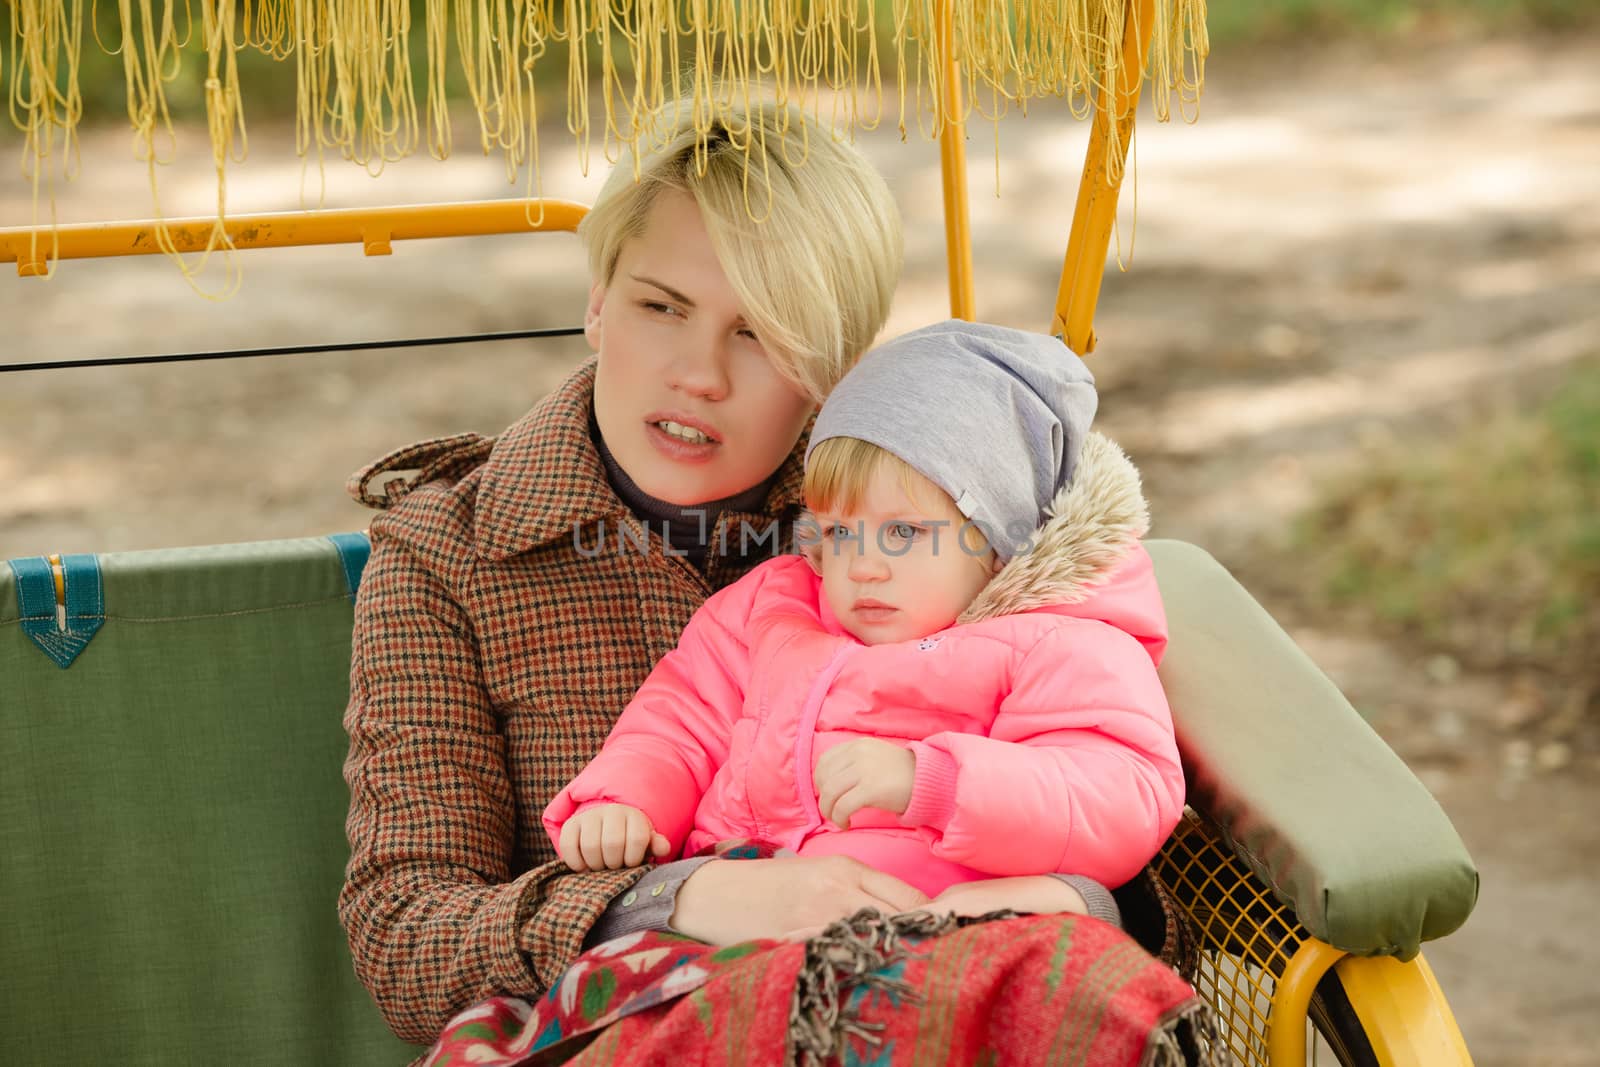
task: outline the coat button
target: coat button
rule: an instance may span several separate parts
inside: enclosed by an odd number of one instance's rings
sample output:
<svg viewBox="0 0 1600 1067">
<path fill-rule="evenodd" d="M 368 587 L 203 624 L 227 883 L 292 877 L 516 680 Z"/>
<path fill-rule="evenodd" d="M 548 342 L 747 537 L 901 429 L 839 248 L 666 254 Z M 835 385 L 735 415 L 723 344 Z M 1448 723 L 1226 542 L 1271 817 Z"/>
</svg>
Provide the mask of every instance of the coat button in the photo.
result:
<svg viewBox="0 0 1600 1067">
<path fill-rule="evenodd" d="M 652 888 L 650 896 L 655 897 L 659 897 L 665 888 L 666 888 L 665 883 L 661 883 Z"/>
<path fill-rule="evenodd" d="M 630 890 L 623 898 L 621 902 L 623 906 L 631 906 L 637 901 L 637 892 Z"/>
</svg>

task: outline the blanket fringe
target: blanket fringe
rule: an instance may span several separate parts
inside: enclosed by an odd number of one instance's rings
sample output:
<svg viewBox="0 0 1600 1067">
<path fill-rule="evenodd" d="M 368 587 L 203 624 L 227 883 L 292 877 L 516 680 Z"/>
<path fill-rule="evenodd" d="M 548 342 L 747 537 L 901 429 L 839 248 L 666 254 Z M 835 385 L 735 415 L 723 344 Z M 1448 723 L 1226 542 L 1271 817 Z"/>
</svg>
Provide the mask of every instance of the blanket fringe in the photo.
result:
<svg viewBox="0 0 1600 1067">
<path fill-rule="evenodd" d="M 1168 1013 L 1152 1033 L 1138 1067 L 1231 1067 L 1235 1062 L 1222 1036 L 1215 1014 L 1205 1002 L 1195 997 Z"/>
<path fill-rule="evenodd" d="M 854 1036 L 875 1048 L 881 1047 L 883 1024 L 861 1022 L 854 995 L 858 989 L 884 991 L 915 1005 L 922 999 L 905 981 L 881 973 L 908 955 L 905 938 L 933 938 L 967 925 L 1018 917 L 1016 911 L 999 911 L 979 917 L 940 916 L 924 912 L 885 916 L 872 909 L 862 909 L 808 941 L 790 1009 L 786 1063 L 803 1067 L 820 1067 L 845 1053 L 849 1037 Z M 1151 1034 L 1138 1067 L 1230 1067 L 1234 1063 L 1211 1008 L 1195 996 L 1168 1013 Z"/>
<path fill-rule="evenodd" d="M 788 1029 L 788 1063 L 818 1067 L 844 1052 L 848 1036 L 855 1036 L 876 1048 L 880 1045 L 882 1024 L 862 1023 L 850 1001 L 859 988 L 884 991 L 917 1005 L 922 999 L 906 982 L 883 975 L 882 970 L 907 956 L 904 937 L 935 937 L 974 921 L 1014 917 L 1016 912 L 998 912 L 978 920 L 920 912 L 887 917 L 872 909 L 865 909 L 832 924 L 807 943 L 806 956 L 797 980 Z"/>
</svg>

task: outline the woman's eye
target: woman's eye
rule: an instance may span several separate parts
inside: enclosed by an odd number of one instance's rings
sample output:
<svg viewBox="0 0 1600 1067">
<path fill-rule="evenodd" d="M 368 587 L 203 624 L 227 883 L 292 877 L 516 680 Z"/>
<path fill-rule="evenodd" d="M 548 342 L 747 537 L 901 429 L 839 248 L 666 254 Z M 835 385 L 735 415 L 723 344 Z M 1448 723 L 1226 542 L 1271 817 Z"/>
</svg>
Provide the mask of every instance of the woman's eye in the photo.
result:
<svg viewBox="0 0 1600 1067">
<path fill-rule="evenodd" d="M 675 315 L 678 313 L 676 308 L 671 305 L 657 301 L 645 300 L 640 302 L 642 308 L 653 313 L 667 315 Z"/>
</svg>

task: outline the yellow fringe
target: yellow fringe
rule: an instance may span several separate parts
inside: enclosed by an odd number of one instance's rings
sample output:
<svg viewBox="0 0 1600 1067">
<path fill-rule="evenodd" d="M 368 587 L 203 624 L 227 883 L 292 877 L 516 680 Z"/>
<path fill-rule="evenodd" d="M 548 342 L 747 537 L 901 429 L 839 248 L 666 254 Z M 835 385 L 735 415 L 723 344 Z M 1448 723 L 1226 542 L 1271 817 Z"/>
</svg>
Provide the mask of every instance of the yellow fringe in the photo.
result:
<svg viewBox="0 0 1600 1067">
<path fill-rule="evenodd" d="M 52 192 L 58 139 L 66 177 L 75 174 L 78 158 L 76 132 L 83 110 L 77 75 L 81 55 L 83 14 L 80 3 L 68 7 L 55 0 L 12 0 L 9 97 L 11 122 L 23 133 L 22 174 L 31 184 L 33 222 L 38 226 L 41 189 Z M 29 270 L 49 274 L 58 255 L 53 230 L 56 221 L 54 199 L 48 196 L 52 238 L 50 250 L 41 253 L 37 232 L 31 241 Z"/>
<path fill-rule="evenodd" d="M 175 141 L 164 89 L 176 75 L 196 2 L 207 57 L 206 118 L 218 177 L 218 223 L 197 266 L 184 268 L 191 281 L 218 249 L 228 258 L 226 292 L 238 283 L 224 229 L 227 163 L 243 159 L 247 145 L 235 56 L 245 46 L 296 65 L 297 149 L 308 164 L 335 152 L 377 174 L 388 161 L 411 155 L 424 140 L 430 154 L 444 159 L 454 148 L 445 95 L 447 66 L 456 66 L 478 117 L 480 150 L 503 153 L 509 181 L 526 173 L 532 197 L 538 178 L 536 64 L 554 62 L 552 44 L 566 46 L 566 122 L 587 168 L 595 131 L 607 161 L 638 154 L 646 115 L 667 101 L 687 102 L 694 126 L 702 131 L 753 96 L 803 104 L 838 137 L 875 126 L 883 116 L 883 59 L 871 0 L 425 0 L 423 22 L 426 96 L 420 118 L 411 75 L 411 0 L 104 0 L 117 5 L 121 39 L 99 45 L 124 61 L 129 119 L 155 193 L 157 165 L 170 159 Z M 953 0 L 954 50 L 965 79 L 962 121 L 975 114 L 992 121 L 1041 97 L 1062 97 L 1080 119 L 1102 104 L 1124 109 L 1117 85 L 1125 20 L 1133 0 Z M 0 67 L 9 77 L 10 118 L 24 136 L 22 172 L 33 183 L 36 226 L 41 192 L 49 193 L 58 156 L 69 176 L 77 165 L 76 128 L 83 114 L 77 76 L 86 0 L 10 0 L 12 36 Z M 937 45 L 938 0 L 892 0 L 895 92 L 900 130 L 935 138 L 947 119 Z M 1184 119 L 1194 119 L 1206 58 L 1205 0 L 1158 0 L 1146 73 L 1154 115 L 1165 122 L 1175 94 Z M 1116 144 L 1108 154 L 1107 179 L 1120 182 L 1123 150 Z M 54 259 L 54 248 L 34 256 L 42 264 Z M 162 227 L 163 248 L 176 255 Z"/>
</svg>

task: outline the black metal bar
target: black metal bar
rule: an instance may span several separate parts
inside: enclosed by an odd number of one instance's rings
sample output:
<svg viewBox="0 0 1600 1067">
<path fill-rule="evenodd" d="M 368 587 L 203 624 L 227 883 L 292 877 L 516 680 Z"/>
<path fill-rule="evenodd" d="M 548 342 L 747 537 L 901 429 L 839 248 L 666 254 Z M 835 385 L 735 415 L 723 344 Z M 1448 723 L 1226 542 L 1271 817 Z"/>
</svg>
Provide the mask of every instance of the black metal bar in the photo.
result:
<svg viewBox="0 0 1600 1067">
<path fill-rule="evenodd" d="M 138 365 L 288 355 L 417 347 L 524 339 L 575 336 L 584 332 L 581 327 L 569 327 L 512 331 L 439 337 L 289 346 L 209 352 L 78 360 L 51 361 L 15 364 L 0 364 L 0 373 L 7 372 Z"/>
</svg>

